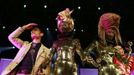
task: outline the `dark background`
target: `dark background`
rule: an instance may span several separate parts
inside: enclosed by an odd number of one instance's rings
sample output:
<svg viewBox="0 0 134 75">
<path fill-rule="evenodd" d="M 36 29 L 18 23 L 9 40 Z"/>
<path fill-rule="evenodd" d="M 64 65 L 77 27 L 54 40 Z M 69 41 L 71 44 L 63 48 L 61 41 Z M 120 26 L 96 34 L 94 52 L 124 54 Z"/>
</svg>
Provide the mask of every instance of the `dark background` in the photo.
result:
<svg viewBox="0 0 134 75">
<path fill-rule="evenodd" d="M 133 41 L 134 39 L 134 29 L 133 25 L 134 21 L 134 4 L 133 0 L 0 0 L 0 54 L 1 58 L 14 58 L 14 57 L 18 51 L 18 49 L 17 48 L 13 49 L 12 46 L 13 46 L 8 40 L 8 38 L 7 38 L 10 33 L 20 26 L 22 26 L 28 23 L 34 22 L 37 23 L 43 27 L 45 31 L 45 35 L 43 39 L 43 45 L 44 43 L 47 47 L 51 47 L 52 43 L 56 38 L 56 36 L 57 32 L 55 31 L 56 27 L 56 17 L 58 12 L 67 8 L 73 9 L 74 11 L 72 14 L 72 16 L 75 20 L 75 27 L 76 31 L 74 32 L 74 36 L 77 38 L 79 38 L 83 49 L 87 47 L 88 45 L 92 40 L 97 38 L 97 29 L 99 18 L 103 13 L 109 12 L 113 12 L 119 14 L 121 17 L 120 30 L 122 38 L 122 39 L 126 41 L 126 42 L 130 40 Z M 30 33 L 29 31 L 25 31 L 20 37 L 21 39 L 26 40 L 31 40 L 30 37 Z M 47 5 L 47 8 L 44 8 L 44 5 Z M 80 5 L 81 9 L 77 9 Z M 45 30 L 49 27 L 49 31 Z M 24 8 L 24 5 L 26 5 L 26 8 Z M 97 8 L 100 7 L 100 10 Z M 81 31 L 82 29 L 83 31 L 83 32 Z"/>
</svg>

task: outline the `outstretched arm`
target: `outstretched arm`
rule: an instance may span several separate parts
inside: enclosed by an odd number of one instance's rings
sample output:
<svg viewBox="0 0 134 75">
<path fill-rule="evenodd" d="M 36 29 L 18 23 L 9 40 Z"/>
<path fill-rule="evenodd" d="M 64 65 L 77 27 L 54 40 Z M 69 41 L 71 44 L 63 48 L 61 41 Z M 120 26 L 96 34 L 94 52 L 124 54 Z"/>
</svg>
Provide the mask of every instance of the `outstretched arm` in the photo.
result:
<svg viewBox="0 0 134 75">
<path fill-rule="evenodd" d="M 91 56 L 90 54 L 92 51 L 93 50 L 96 48 L 97 50 L 98 46 L 98 42 L 97 41 L 93 41 L 92 43 L 87 46 L 89 47 L 86 47 L 85 51 L 84 49 L 84 54 L 86 57 L 86 61 L 87 63 L 91 63 L 92 65 L 96 67 L 100 66 L 100 64 L 95 61 Z M 98 61 L 98 60 L 97 59 L 97 61 Z"/>
<path fill-rule="evenodd" d="M 90 63 L 96 67 L 98 67 L 98 65 L 90 55 L 89 53 L 92 49 L 93 51 L 94 46 L 95 47 L 93 43 L 90 47 L 88 47 L 84 50 L 82 50 L 79 40 L 77 40 L 79 39 L 75 40 L 76 44 L 76 51 L 80 57 L 83 62 L 85 62 Z"/>
</svg>

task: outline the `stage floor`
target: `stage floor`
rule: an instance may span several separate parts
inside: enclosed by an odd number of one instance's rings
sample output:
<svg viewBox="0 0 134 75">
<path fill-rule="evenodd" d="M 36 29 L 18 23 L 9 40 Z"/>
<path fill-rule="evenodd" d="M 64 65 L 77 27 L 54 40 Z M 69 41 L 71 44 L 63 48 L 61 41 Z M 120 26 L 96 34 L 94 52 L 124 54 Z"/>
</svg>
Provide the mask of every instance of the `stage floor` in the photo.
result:
<svg viewBox="0 0 134 75">
<path fill-rule="evenodd" d="M 98 69 L 88 68 L 80 68 L 79 73 L 79 75 L 98 75 Z M 7 59 L 1 58 L 3 59 L 0 59 L 0 75 L 1 75 L 1 72 L 4 70 L 2 69 L 6 69 L 4 68 L 13 60 L 11 59 Z M 131 75 L 134 75 L 134 71 L 133 72 L 132 70 Z M 134 53 L 132 53 L 132 56 L 134 56 Z"/>
</svg>

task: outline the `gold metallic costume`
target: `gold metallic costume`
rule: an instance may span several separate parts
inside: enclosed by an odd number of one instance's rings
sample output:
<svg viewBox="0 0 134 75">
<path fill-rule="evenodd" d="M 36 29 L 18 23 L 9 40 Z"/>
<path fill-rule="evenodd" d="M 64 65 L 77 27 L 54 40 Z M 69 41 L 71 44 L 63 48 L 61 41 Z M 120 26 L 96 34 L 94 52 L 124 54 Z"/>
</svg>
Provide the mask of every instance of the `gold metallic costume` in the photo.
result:
<svg viewBox="0 0 134 75">
<path fill-rule="evenodd" d="M 61 39 L 58 40 L 54 43 L 54 47 L 52 47 L 56 49 L 57 58 L 56 59 L 54 71 L 54 75 L 77 75 L 77 66 L 75 62 L 74 55 L 75 57 L 75 52 L 77 52 L 81 57 L 82 55 L 80 51 L 81 50 L 80 43 L 78 39 L 66 38 Z"/>
<path fill-rule="evenodd" d="M 107 13 L 103 14 L 100 18 L 98 26 L 98 34 L 99 40 L 97 41 L 92 42 L 85 50 L 84 54 L 89 57 L 87 57 L 87 62 L 91 63 L 95 66 L 98 67 L 99 73 L 99 75 L 122 75 L 122 74 L 118 66 L 115 65 L 113 61 L 113 58 L 115 54 L 116 50 L 114 47 L 115 46 L 121 44 L 122 44 L 121 36 L 120 35 L 119 30 L 120 16 L 114 13 Z M 92 55 L 93 53 L 95 58 L 94 59 L 91 57 L 91 53 Z M 93 62 L 95 63 L 92 63 Z"/>
<path fill-rule="evenodd" d="M 113 59 L 116 49 L 112 46 L 114 45 L 111 45 L 103 46 L 101 42 L 100 41 L 96 41 L 94 42 L 89 46 L 86 48 L 85 55 L 89 56 L 90 58 L 88 60 L 89 63 L 96 62 L 95 64 L 93 63 L 94 66 L 98 67 L 99 75 L 121 75 L 121 71 L 119 70 L 118 66 L 117 66 L 113 63 Z M 89 54 L 94 53 L 95 53 L 96 60 L 95 58 L 93 61 L 93 57 L 91 61 L 91 55 Z"/>
<path fill-rule="evenodd" d="M 71 31 L 74 29 L 74 22 L 72 18 L 71 19 L 71 15 L 72 11 L 71 12 L 68 8 L 63 11 L 59 12 L 57 18 L 56 17 L 57 21 L 57 26 L 59 33 L 60 31 L 60 36 L 57 41 L 56 40 L 53 44 L 52 51 L 53 53 L 52 54 L 56 53 L 56 59 L 54 68 L 54 72 L 53 75 L 77 75 L 77 67 L 74 57 L 75 57 L 75 53 L 76 53 L 81 56 L 80 57 L 83 61 L 83 55 L 81 50 L 81 46 L 79 40 L 77 39 L 73 39 L 72 36 L 70 36 Z"/>
</svg>

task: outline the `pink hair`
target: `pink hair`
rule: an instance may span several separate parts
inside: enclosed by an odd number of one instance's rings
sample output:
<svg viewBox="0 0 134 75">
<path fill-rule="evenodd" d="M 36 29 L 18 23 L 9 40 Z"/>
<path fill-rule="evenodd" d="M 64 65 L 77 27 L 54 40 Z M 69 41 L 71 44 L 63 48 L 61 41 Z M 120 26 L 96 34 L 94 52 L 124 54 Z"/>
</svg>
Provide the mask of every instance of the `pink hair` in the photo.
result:
<svg viewBox="0 0 134 75">
<path fill-rule="evenodd" d="M 111 29 L 112 26 L 116 31 L 114 32 L 115 34 L 115 40 L 118 45 L 119 42 L 122 43 L 120 34 L 119 29 L 120 18 L 122 18 L 120 16 L 114 13 L 104 13 L 100 18 L 98 25 L 98 34 L 100 38 L 100 39 L 104 41 L 104 43 L 106 43 L 105 39 L 106 41 L 105 36 L 105 32 L 106 34 L 108 30 Z"/>
</svg>

